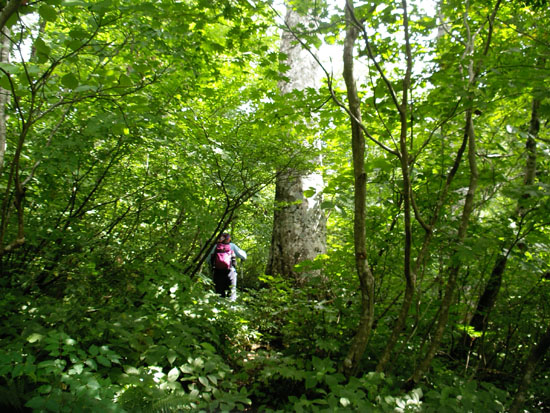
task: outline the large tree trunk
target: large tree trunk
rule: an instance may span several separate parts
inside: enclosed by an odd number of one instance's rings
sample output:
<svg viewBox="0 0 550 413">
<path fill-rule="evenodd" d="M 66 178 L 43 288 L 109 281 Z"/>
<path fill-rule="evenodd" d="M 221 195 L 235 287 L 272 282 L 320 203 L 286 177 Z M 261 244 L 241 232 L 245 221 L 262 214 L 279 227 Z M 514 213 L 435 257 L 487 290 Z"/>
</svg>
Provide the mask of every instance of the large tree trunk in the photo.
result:
<svg viewBox="0 0 550 413">
<path fill-rule="evenodd" d="M 10 96 L 10 92 L 0 86 L 0 173 L 2 172 L 4 164 L 4 159 L 7 145 L 6 126 L 6 118 L 5 114 L 8 101 Z M 9 33 L 9 29 L 5 28 L 0 33 L 1 37 L 0 44 L 0 62 L 5 63 L 9 63 L 10 43 L 8 35 Z"/>
<path fill-rule="evenodd" d="M 271 248 L 266 273 L 271 274 L 277 274 L 293 278 L 299 282 L 303 281 L 301 275 L 294 269 L 295 265 L 305 260 L 312 260 L 318 255 L 326 252 L 326 220 L 321 207 L 321 197 L 320 193 L 323 187 L 323 179 L 320 173 L 306 174 L 298 170 L 294 170 L 280 175 L 276 182 L 275 209 Z M 281 52 L 287 56 L 286 64 L 290 67 L 288 71 L 284 73 L 288 81 L 278 83 L 282 95 L 293 91 L 316 86 L 316 82 L 319 78 L 317 64 L 310 54 L 296 40 L 292 31 L 299 25 L 307 27 L 311 19 L 306 16 L 301 16 L 288 5 L 285 21 L 288 28 L 282 35 L 281 44 Z M 314 188 L 317 192 L 313 197 L 305 198 L 304 191 Z"/>
</svg>

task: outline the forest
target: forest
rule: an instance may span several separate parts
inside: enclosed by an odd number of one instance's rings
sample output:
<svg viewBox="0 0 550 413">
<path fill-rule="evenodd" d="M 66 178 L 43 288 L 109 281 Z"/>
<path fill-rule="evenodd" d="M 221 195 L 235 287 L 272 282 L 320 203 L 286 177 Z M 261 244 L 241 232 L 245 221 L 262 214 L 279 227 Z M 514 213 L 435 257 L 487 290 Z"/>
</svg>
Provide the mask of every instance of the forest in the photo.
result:
<svg viewBox="0 0 550 413">
<path fill-rule="evenodd" d="M 11 412 L 550 412 L 550 55 L 550 6 L 546 0 L 339 0 L 1 0 L 0 15 L 0 410 Z M 236 301 L 216 293 L 209 256 L 223 232 L 248 256 L 237 262 Z"/>
</svg>

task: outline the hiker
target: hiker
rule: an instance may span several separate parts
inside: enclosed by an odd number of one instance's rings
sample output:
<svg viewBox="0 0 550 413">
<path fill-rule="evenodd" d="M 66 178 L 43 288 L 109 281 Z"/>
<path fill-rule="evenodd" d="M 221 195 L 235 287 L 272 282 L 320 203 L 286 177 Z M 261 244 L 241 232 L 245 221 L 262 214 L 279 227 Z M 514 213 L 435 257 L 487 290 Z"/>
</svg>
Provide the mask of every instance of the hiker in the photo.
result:
<svg viewBox="0 0 550 413">
<path fill-rule="evenodd" d="M 213 276 L 215 287 L 215 291 L 223 297 L 227 297 L 228 290 L 230 290 L 230 301 L 236 301 L 236 295 L 237 276 L 236 267 L 236 257 L 246 261 L 247 256 L 246 252 L 233 243 L 231 243 L 231 236 L 227 233 L 223 233 L 218 239 L 216 244 L 208 256 L 207 261 L 211 264 L 213 271 Z"/>
</svg>

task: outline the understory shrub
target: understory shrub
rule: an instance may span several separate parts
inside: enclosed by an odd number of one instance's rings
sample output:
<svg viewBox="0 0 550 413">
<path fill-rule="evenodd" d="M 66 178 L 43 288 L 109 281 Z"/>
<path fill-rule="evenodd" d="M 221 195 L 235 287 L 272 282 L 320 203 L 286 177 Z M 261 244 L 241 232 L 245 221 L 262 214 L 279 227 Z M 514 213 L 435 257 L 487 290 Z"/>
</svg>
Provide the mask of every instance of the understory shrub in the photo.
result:
<svg viewBox="0 0 550 413">
<path fill-rule="evenodd" d="M 332 299 L 329 291 L 322 294 L 315 288 L 291 289 L 287 281 L 274 279 L 265 288 L 242 293 L 236 304 L 218 297 L 203 280 L 174 282 L 176 275 L 168 273 L 167 277 L 155 286 L 139 287 L 124 296 L 100 296 L 68 295 L 62 301 L 44 295 L 27 301 L 10 296 L 3 302 L 7 320 L 2 323 L 0 359 L 0 405 L 12 411 L 89 412 L 263 411 L 329 412 L 342 411 L 405 412 L 502 412 L 507 402 L 507 393 L 490 384 L 465 380 L 436 363 L 429 380 L 406 394 L 400 386 L 405 377 L 369 372 L 367 365 L 357 377 L 347 378 L 338 371 L 354 327 L 348 319 L 349 303 Z"/>
</svg>

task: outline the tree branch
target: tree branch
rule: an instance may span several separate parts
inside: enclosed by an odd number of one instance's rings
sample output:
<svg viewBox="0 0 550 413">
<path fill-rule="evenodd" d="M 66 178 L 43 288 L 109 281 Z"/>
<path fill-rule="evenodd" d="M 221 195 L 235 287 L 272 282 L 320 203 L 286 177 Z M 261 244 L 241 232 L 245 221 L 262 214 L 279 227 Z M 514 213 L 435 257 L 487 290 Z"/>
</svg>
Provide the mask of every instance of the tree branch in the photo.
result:
<svg viewBox="0 0 550 413">
<path fill-rule="evenodd" d="M 4 28 L 7 22 L 12 15 L 15 14 L 24 1 L 25 0 L 9 0 L 6 5 L 2 10 L 0 13 L 0 30 L 1 32 Z"/>
</svg>

